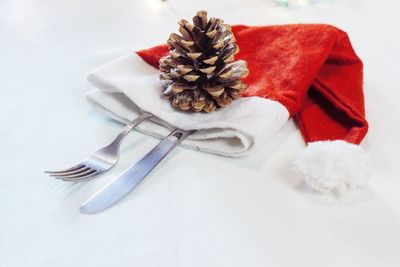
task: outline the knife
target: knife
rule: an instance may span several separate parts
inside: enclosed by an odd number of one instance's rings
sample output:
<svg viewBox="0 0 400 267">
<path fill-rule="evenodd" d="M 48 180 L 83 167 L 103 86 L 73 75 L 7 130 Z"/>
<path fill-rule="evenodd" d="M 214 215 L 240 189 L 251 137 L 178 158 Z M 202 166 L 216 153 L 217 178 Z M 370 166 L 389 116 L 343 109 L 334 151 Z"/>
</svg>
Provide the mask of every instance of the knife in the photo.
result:
<svg viewBox="0 0 400 267">
<path fill-rule="evenodd" d="M 135 164 L 131 166 L 117 177 L 107 184 L 91 197 L 80 207 L 80 212 L 86 214 L 93 214 L 101 212 L 110 207 L 116 203 L 134 189 L 136 185 L 146 177 L 157 164 L 175 147 L 184 139 L 194 131 L 186 131 L 178 129 L 175 129 L 147 154 Z"/>
</svg>

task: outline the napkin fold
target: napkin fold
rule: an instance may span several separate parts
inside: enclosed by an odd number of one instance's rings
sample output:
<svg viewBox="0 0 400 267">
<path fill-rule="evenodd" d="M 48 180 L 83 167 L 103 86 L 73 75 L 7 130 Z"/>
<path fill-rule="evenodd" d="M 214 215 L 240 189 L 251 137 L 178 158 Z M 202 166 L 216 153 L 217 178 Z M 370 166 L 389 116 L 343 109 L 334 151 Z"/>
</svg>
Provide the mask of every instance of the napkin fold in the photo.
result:
<svg viewBox="0 0 400 267">
<path fill-rule="evenodd" d="M 139 125 L 138 130 L 151 135 L 159 137 L 167 135 L 172 129 L 177 128 L 185 130 L 197 130 L 184 141 L 181 145 L 206 152 L 232 157 L 245 155 L 255 146 L 268 140 L 289 120 L 289 111 L 280 103 L 273 100 L 257 97 L 247 97 L 239 99 L 224 108 L 212 113 L 189 113 L 176 110 L 171 106 L 170 102 L 162 97 L 159 79 L 159 71 L 146 63 L 136 53 L 132 52 L 122 56 L 111 62 L 97 68 L 89 74 L 88 81 L 96 88 L 88 92 L 86 97 L 96 110 L 123 123 L 133 120 L 144 112 L 152 113 L 156 117 Z"/>
</svg>

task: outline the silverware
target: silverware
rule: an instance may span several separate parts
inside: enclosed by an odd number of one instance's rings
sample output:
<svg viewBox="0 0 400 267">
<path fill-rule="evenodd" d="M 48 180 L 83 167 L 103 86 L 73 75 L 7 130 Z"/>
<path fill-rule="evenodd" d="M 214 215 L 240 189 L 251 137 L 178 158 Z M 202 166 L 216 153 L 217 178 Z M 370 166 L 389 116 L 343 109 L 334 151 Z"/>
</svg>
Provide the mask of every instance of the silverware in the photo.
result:
<svg viewBox="0 0 400 267">
<path fill-rule="evenodd" d="M 139 182 L 143 180 L 160 161 L 175 147 L 184 139 L 194 131 L 185 131 L 176 129 L 166 137 L 154 148 L 140 160 L 135 164 L 130 167 L 117 177 L 111 181 L 90 198 L 80 207 L 80 211 L 85 214 L 92 214 L 101 212 L 117 202 L 129 193 Z"/>
<path fill-rule="evenodd" d="M 56 178 L 65 181 L 75 181 L 87 179 L 101 174 L 107 171 L 113 167 L 117 162 L 119 158 L 119 152 L 120 146 L 125 137 L 139 124 L 143 121 L 153 116 L 153 115 L 148 113 L 144 113 L 131 122 L 127 124 L 121 133 L 108 145 L 100 149 L 88 157 L 80 163 L 70 168 L 64 170 L 58 171 L 44 171 L 47 173 Z"/>
</svg>

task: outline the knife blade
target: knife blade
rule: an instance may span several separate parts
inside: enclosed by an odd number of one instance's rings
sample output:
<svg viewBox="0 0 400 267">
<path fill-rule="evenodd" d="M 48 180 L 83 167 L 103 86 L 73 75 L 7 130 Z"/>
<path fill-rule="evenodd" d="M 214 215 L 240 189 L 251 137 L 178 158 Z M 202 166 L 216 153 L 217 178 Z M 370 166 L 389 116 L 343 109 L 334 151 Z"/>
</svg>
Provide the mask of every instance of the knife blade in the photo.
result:
<svg viewBox="0 0 400 267">
<path fill-rule="evenodd" d="M 107 184 L 85 202 L 80 208 L 80 212 L 84 214 L 93 214 L 101 212 L 110 207 L 116 203 L 134 189 L 137 184 L 144 179 L 159 162 L 175 147 L 184 139 L 194 131 L 184 131 L 179 129 L 175 129 L 147 154 L 140 160 Z"/>
</svg>

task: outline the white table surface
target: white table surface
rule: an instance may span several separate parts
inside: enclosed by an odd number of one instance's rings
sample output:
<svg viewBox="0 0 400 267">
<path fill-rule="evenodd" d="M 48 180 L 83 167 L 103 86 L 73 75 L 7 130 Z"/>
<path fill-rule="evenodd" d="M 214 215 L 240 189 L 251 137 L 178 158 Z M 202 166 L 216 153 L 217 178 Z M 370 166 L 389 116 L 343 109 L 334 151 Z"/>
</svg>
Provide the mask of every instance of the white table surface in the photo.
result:
<svg viewBox="0 0 400 267">
<path fill-rule="evenodd" d="M 399 148 L 400 82 L 398 70 L 400 39 L 398 27 L 400 4 L 396 1 L 338 0 L 293 10 L 272 5 L 266 0 L 189 1 L 171 0 L 163 3 L 153 0 L 80 1 L 22 0 L 0 0 L 0 266 L 97 266 L 208 266 L 337 267 L 400 266 L 400 185 Z M 365 88 L 367 113 L 371 128 L 363 146 L 372 156 L 375 171 L 370 183 L 371 193 L 357 202 L 339 201 L 327 196 L 323 197 L 304 191 L 287 171 L 288 161 L 305 146 L 294 124 L 289 124 L 281 133 L 274 146 L 262 147 L 246 158 L 230 159 L 179 148 L 174 151 L 127 197 L 106 212 L 93 216 L 83 215 L 78 212 L 79 205 L 100 187 L 142 156 L 157 143 L 157 139 L 135 132 L 124 142 L 121 161 L 112 171 L 94 180 L 71 184 L 54 180 L 41 173 L 46 169 L 59 169 L 73 164 L 111 140 L 123 126 L 94 113 L 83 97 L 90 88 L 84 77 L 91 69 L 129 51 L 164 42 L 169 33 L 177 30 L 176 20 L 189 17 L 202 8 L 232 24 L 279 24 L 304 22 L 329 23 L 345 29 L 350 35 L 356 50 L 365 63 Z"/>
</svg>

